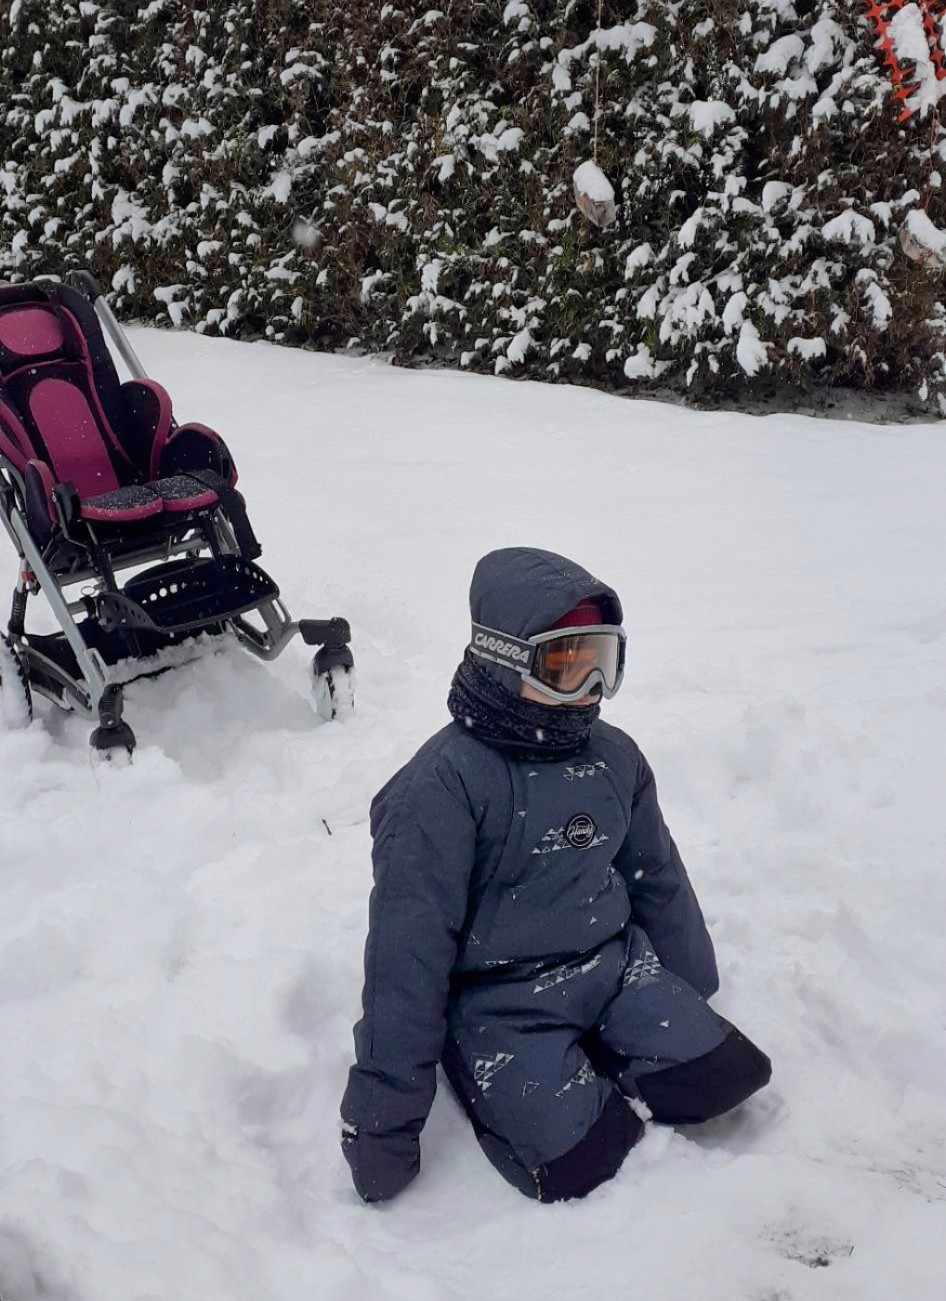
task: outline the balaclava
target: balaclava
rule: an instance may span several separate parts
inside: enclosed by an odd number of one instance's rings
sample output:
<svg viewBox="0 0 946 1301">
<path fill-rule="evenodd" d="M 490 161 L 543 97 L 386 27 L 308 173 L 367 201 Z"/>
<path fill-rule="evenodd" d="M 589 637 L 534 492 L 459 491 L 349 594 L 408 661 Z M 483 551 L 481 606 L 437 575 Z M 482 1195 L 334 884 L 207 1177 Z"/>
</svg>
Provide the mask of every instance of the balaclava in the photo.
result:
<svg viewBox="0 0 946 1301">
<path fill-rule="evenodd" d="M 531 548 L 506 548 L 486 554 L 477 565 L 470 588 L 471 620 L 488 628 L 522 638 L 555 628 L 602 622 L 620 624 L 624 615 L 616 592 L 575 563 L 555 553 Z M 550 759 L 577 753 L 587 742 L 590 730 L 600 710 L 597 704 L 584 707 L 545 705 L 520 697 L 521 678 L 514 670 L 475 657 L 468 650 L 453 680 L 447 704 L 451 714 L 481 740 L 523 758 Z"/>
</svg>

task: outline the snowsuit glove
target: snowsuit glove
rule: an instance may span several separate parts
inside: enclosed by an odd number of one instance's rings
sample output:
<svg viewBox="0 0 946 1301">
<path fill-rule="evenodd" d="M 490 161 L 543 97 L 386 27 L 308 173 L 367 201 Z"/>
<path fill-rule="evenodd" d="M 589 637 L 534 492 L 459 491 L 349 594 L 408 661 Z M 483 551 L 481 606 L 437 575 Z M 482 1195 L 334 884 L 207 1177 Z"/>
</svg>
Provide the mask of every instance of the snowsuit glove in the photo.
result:
<svg viewBox="0 0 946 1301">
<path fill-rule="evenodd" d="M 359 1131 L 358 1127 L 347 1123 L 343 1126 L 342 1151 L 351 1169 L 353 1182 L 357 1192 L 364 1201 L 370 1203 L 392 1199 L 420 1172 L 420 1152 L 419 1139 L 416 1135 L 402 1132 L 376 1135 Z"/>
</svg>

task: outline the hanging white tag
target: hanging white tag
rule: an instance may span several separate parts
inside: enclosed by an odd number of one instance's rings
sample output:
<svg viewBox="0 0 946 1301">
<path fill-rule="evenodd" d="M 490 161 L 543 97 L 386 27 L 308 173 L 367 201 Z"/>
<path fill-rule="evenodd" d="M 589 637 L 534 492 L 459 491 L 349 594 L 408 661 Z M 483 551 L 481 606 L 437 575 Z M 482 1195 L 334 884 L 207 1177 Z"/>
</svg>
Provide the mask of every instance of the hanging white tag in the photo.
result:
<svg viewBox="0 0 946 1301">
<path fill-rule="evenodd" d="M 611 225 L 616 217 L 616 208 L 614 191 L 610 182 L 601 169 L 592 160 L 585 160 L 574 172 L 573 181 L 576 205 L 589 221 L 602 228 Z"/>
<path fill-rule="evenodd" d="M 930 220 L 924 210 L 914 209 L 908 215 L 899 232 L 899 243 L 906 256 L 930 270 L 941 270 L 946 268 L 946 233 L 937 228 Z"/>
</svg>

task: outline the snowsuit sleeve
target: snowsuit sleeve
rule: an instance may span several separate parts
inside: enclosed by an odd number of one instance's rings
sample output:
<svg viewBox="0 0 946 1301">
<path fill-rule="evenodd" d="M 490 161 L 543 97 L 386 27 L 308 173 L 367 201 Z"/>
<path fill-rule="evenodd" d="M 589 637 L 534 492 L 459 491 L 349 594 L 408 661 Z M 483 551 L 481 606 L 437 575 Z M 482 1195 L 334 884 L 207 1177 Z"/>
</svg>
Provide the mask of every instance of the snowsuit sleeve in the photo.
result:
<svg viewBox="0 0 946 1301">
<path fill-rule="evenodd" d="M 628 833 L 613 863 L 625 878 L 633 911 L 633 920 L 644 929 L 662 964 L 707 997 L 716 992 L 719 984 L 714 950 L 699 904 L 676 846 L 661 814 L 653 772 L 644 757 L 640 754 Z"/>
<path fill-rule="evenodd" d="M 420 755 L 377 795 L 371 809 L 375 885 L 370 898 L 362 1019 L 354 1029 L 356 1056 L 342 1104 L 343 1148 L 357 1191 L 367 1201 L 383 1200 L 397 1194 L 419 1171 L 419 1135 L 434 1100 L 437 1065 L 444 1042 L 449 981 L 467 908 L 469 884 L 475 858 L 476 823 L 462 784 L 448 762 Z"/>
</svg>

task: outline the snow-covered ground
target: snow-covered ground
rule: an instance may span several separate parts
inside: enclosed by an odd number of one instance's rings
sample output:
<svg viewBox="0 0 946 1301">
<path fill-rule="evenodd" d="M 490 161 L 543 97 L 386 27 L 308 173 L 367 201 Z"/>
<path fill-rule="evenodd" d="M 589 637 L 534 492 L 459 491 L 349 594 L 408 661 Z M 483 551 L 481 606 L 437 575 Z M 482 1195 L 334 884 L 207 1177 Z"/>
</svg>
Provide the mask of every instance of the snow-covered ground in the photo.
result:
<svg viewBox="0 0 946 1301">
<path fill-rule="evenodd" d="M 308 706 L 306 649 L 299 642 L 269 667 L 234 650 L 129 689 L 126 713 L 140 740 L 135 765 L 115 772 L 89 766 L 87 723 L 40 702 L 32 729 L 0 735 L 0 1033 L 0 1293 L 5 1301 L 546 1301 L 551 1297 L 647 1297 L 649 1301 L 942 1301 L 946 1267 L 946 857 L 942 830 L 946 765 L 946 438 L 942 426 L 891 427 L 689 411 L 580 391 L 141 330 L 133 338 L 148 367 L 172 390 L 178 415 L 215 424 L 233 446 L 265 560 L 294 616 L 348 615 L 360 674 L 357 713 L 349 723 L 320 725 Z M 773 1085 L 733 1116 L 687 1134 L 654 1128 L 614 1180 L 582 1203 L 546 1207 L 527 1202 L 488 1167 L 447 1089 L 440 1090 L 423 1142 L 423 1174 L 399 1200 L 378 1209 L 359 1204 L 338 1148 L 338 1112 L 358 1009 L 370 866 L 367 809 L 372 793 L 446 717 L 444 694 L 466 638 L 466 584 L 481 552 L 519 542 L 570 553 L 622 591 L 630 637 L 629 679 L 604 716 L 633 733 L 657 771 L 663 806 L 703 900 L 721 961 L 719 1007 L 772 1055 Z M 15 556 L 0 552 L 0 581 L 13 585 Z"/>
</svg>

